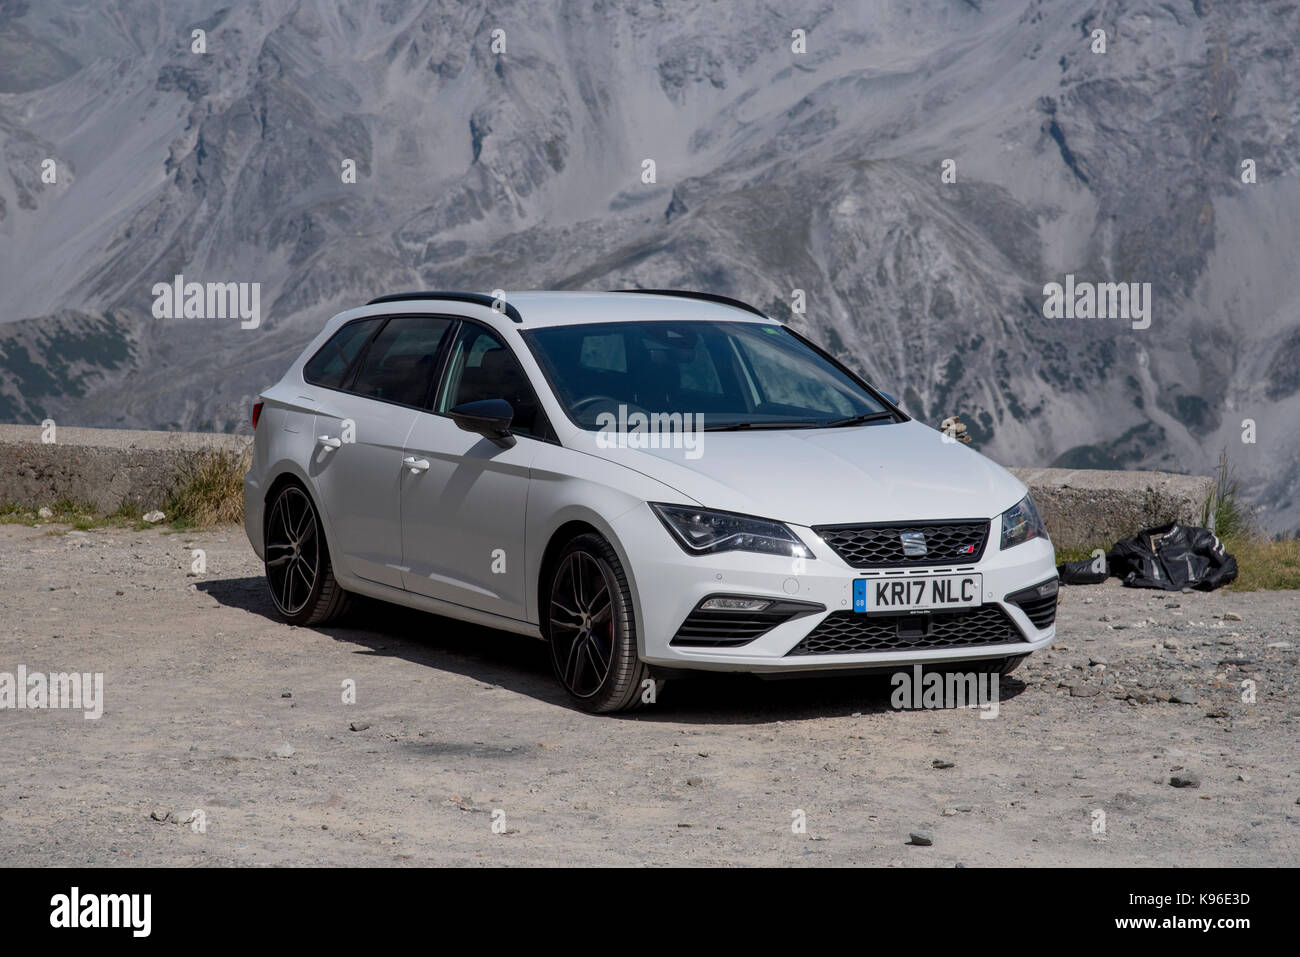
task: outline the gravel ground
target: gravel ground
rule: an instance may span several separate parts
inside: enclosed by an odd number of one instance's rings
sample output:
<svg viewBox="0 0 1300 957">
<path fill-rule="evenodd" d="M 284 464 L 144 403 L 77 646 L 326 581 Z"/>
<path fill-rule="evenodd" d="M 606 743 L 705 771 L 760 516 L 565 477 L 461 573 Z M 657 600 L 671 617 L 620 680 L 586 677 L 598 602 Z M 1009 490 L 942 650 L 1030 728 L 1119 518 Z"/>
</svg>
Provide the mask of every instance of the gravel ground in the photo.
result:
<svg viewBox="0 0 1300 957">
<path fill-rule="evenodd" d="M 656 706 L 629 718 L 595 718 L 570 710 L 554 685 L 542 643 L 367 602 L 355 609 L 345 628 L 297 629 L 274 621 L 256 558 L 238 528 L 191 535 L 117 529 L 85 532 L 0 525 L 0 672 L 103 672 L 105 712 L 95 721 L 74 710 L 0 710 L 0 864 L 90 865 L 543 865 L 1295 865 L 1300 854 L 1300 703 L 1297 699 L 1300 592 L 1174 594 L 1124 589 L 1113 583 L 1064 591 L 1056 643 L 1002 682 L 999 715 L 987 720 L 971 709 L 896 711 L 887 678 L 765 682 L 737 675 L 670 682 Z M 206 552 L 206 571 L 192 573 L 192 547 Z M 355 704 L 342 701 L 348 681 L 355 682 Z"/>
</svg>

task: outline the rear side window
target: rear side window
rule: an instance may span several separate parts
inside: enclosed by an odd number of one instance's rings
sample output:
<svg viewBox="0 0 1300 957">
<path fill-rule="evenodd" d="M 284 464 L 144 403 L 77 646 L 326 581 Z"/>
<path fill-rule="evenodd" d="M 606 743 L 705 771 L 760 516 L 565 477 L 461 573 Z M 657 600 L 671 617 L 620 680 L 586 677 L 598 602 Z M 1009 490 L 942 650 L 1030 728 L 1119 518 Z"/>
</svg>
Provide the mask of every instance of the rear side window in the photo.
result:
<svg viewBox="0 0 1300 957">
<path fill-rule="evenodd" d="M 424 407 L 435 374 L 440 345 L 452 322 L 451 318 L 428 316 L 394 317 L 375 337 L 366 351 L 355 379 L 349 390 L 356 394 L 411 406 Z"/>
<path fill-rule="evenodd" d="M 378 317 L 351 322 L 334 334 L 326 343 L 304 366 L 304 378 L 310 383 L 335 389 L 340 388 L 351 364 L 369 337 L 383 320 Z"/>
</svg>

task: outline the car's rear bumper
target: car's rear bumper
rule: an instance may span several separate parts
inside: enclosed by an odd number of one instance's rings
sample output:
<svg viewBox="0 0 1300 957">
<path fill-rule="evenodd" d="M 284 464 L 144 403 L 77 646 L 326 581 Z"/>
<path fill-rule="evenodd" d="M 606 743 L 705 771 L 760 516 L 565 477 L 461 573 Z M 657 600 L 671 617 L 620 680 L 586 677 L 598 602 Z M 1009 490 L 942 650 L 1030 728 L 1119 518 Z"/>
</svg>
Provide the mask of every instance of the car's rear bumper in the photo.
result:
<svg viewBox="0 0 1300 957">
<path fill-rule="evenodd" d="M 264 499 L 265 493 L 255 476 L 250 472 L 245 475 L 243 485 L 244 507 L 244 525 L 247 536 L 255 552 L 260 559 L 264 559 L 263 521 Z"/>
<path fill-rule="evenodd" d="M 1030 653 L 1050 643 L 1055 635 L 1055 622 L 1042 629 L 1005 596 L 1055 578 L 1054 552 L 1049 540 L 1037 539 L 1006 550 L 999 550 L 999 519 L 992 519 L 988 544 L 980 561 L 966 567 L 982 575 L 984 619 L 999 619 L 1003 614 L 1012 626 L 995 641 L 930 647 L 911 639 L 885 643 L 873 651 L 800 654 L 795 648 L 831 616 L 851 630 L 866 616 L 853 613 L 853 580 L 872 575 L 874 571 L 852 569 L 811 528 L 791 526 L 815 556 L 800 564 L 789 558 L 736 551 L 702 556 L 686 555 L 647 506 L 624 515 L 614 524 L 630 574 L 639 627 L 639 644 L 643 660 L 668 668 L 777 673 L 872 668 L 1010 657 Z M 720 595 L 813 603 L 826 609 L 794 617 L 741 644 L 727 647 L 673 643 L 683 623 L 704 598 Z M 955 641 L 966 641 L 955 612 L 949 612 L 943 633 Z M 934 569 L 908 568 L 907 574 L 924 574 Z"/>
</svg>

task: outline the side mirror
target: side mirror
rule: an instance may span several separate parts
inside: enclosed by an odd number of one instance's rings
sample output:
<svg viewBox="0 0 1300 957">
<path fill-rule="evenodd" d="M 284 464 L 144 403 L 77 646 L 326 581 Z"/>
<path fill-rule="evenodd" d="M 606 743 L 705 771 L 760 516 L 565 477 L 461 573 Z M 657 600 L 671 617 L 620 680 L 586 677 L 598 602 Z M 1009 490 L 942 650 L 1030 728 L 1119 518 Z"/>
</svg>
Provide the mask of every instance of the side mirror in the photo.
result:
<svg viewBox="0 0 1300 957">
<path fill-rule="evenodd" d="M 460 429 L 480 434 L 504 448 L 508 448 L 514 445 L 516 440 L 509 430 L 513 417 L 514 409 L 507 400 L 499 398 L 491 398 L 463 403 L 451 409 L 449 414 Z"/>
</svg>

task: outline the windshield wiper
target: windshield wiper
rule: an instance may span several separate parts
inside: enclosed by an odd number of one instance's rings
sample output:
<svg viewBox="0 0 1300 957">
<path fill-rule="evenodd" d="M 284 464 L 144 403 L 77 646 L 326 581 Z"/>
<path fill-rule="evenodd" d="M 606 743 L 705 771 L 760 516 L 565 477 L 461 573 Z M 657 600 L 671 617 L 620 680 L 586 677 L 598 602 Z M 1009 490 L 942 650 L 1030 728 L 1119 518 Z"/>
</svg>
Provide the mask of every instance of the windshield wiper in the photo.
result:
<svg viewBox="0 0 1300 957">
<path fill-rule="evenodd" d="M 803 420 L 795 421 L 776 422 L 760 421 L 748 421 L 710 425 L 704 427 L 702 431 L 732 431 L 754 429 L 818 428 L 817 421 Z"/>
<path fill-rule="evenodd" d="M 894 418 L 894 412 L 887 410 L 870 412 L 828 421 L 821 427 L 830 428 L 848 426 Z"/>
</svg>

